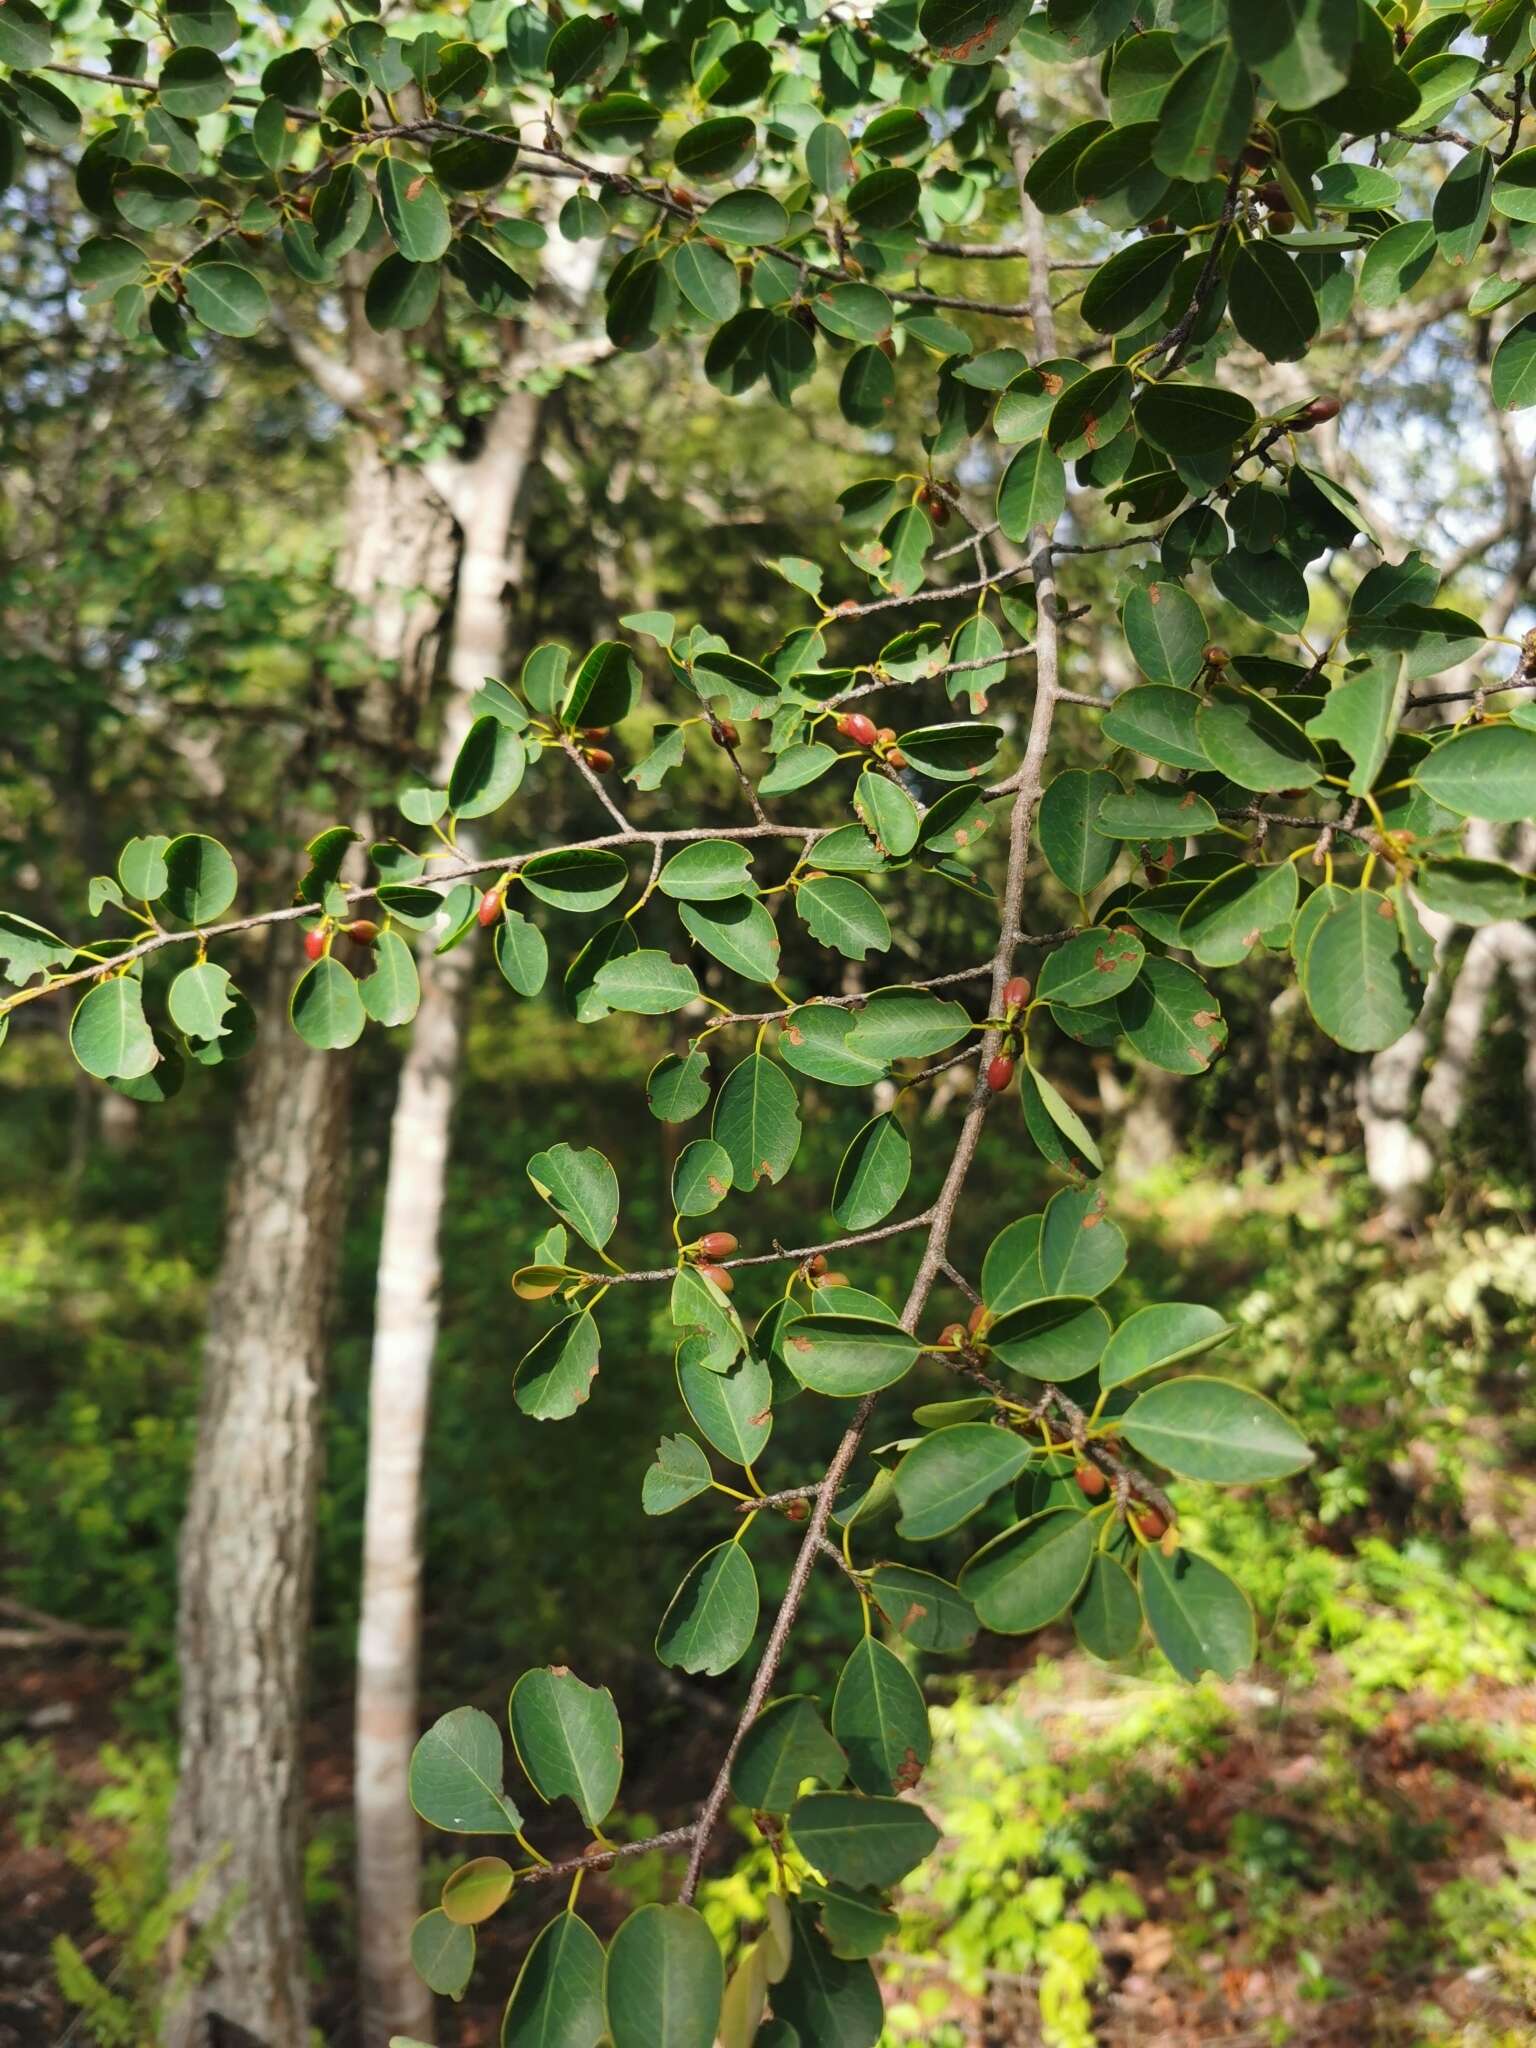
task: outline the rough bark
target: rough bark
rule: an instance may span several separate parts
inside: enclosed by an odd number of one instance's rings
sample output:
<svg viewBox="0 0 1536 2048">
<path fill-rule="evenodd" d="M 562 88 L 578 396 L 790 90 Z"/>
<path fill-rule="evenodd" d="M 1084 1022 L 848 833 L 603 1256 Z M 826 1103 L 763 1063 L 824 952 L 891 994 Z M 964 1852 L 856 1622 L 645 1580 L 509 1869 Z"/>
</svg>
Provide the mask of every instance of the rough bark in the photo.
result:
<svg viewBox="0 0 1536 2048">
<path fill-rule="evenodd" d="M 230 1222 L 211 1298 L 198 1441 L 181 1544 L 178 1637 L 182 1690 L 180 1771 L 171 1834 L 173 1883 L 210 1869 L 191 1917 L 196 1927 L 229 1912 L 210 1973 L 166 2023 L 168 2048 L 213 2048 L 227 2040 L 290 2048 L 306 2039 L 301 1850 L 303 1673 L 309 1636 L 316 1476 L 327 1345 L 324 1312 L 333 1272 L 347 1148 L 347 1061 L 307 1052 L 286 1021 L 286 996 L 301 959 L 274 961 L 273 986 L 247 1076 L 230 1185 Z M 451 521 L 421 472 L 384 463 L 370 439 L 353 436 L 338 589 L 354 601 L 353 633 L 377 666 L 362 696 L 362 718 L 380 738 L 402 731 L 405 706 L 420 702 L 453 564 Z"/>
</svg>

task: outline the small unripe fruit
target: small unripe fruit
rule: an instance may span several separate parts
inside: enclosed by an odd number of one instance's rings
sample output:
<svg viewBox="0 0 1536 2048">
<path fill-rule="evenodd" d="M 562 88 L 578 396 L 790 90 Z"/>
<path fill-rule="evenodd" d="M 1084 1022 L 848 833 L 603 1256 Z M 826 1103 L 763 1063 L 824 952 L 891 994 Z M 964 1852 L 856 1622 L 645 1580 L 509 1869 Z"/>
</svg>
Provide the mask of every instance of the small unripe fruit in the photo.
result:
<svg viewBox="0 0 1536 2048">
<path fill-rule="evenodd" d="M 1339 399 L 1320 395 L 1312 400 L 1293 417 L 1291 424 L 1305 430 L 1332 420 L 1339 414 L 1341 408 Z"/>
<path fill-rule="evenodd" d="M 585 741 L 594 742 L 604 740 L 609 736 L 611 728 L 604 726 L 597 726 L 583 729 L 581 736 Z"/>
<path fill-rule="evenodd" d="M 946 501 L 935 494 L 930 494 L 925 501 L 927 511 L 934 525 L 941 527 L 949 523 L 951 516 L 950 508 Z"/>
<path fill-rule="evenodd" d="M 1268 147 L 1261 143 L 1249 143 L 1242 151 L 1241 160 L 1245 167 L 1256 170 L 1263 169 L 1270 159 L 1271 153 Z"/>
<path fill-rule="evenodd" d="M 823 1273 L 820 1277 L 818 1283 L 821 1287 L 828 1288 L 844 1287 L 851 1284 L 847 1274 L 839 1270 L 831 1270 Z"/>
<path fill-rule="evenodd" d="M 1082 1463 L 1075 1469 L 1074 1478 L 1083 1495 L 1090 1499 L 1102 1498 L 1108 1487 L 1108 1479 L 1099 1467 L 1090 1463 Z"/>
<path fill-rule="evenodd" d="M 361 946 L 371 946 L 379 934 L 379 926 L 371 920 L 355 920 L 346 927 L 348 937 L 355 943 Z"/>
<path fill-rule="evenodd" d="M 1014 976 L 1006 982 L 1003 992 L 1003 1002 L 1005 1013 L 1011 1015 L 1023 1007 L 1029 1000 L 1032 990 L 1031 981 L 1025 976 Z"/>
<path fill-rule="evenodd" d="M 971 1312 L 967 1322 L 967 1333 L 973 1336 L 978 1334 L 988 1319 L 989 1313 L 985 1305 L 979 1302 Z"/>
<path fill-rule="evenodd" d="M 797 1499 L 784 1504 L 783 1511 L 787 1519 L 797 1523 L 805 1522 L 810 1516 L 810 1503 L 804 1499 Z"/>
<path fill-rule="evenodd" d="M 963 1344 L 967 1334 L 964 1326 L 958 1323 L 951 1323 L 942 1330 L 938 1341 L 941 1346 L 950 1347 L 957 1347 Z"/>
<path fill-rule="evenodd" d="M 885 751 L 885 758 L 888 765 L 895 769 L 901 769 L 907 766 L 907 759 L 900 749 L 894 746 L 888 746 Z"/>
<path fill-rule="evenodd" d="M 612 771 L 615 765 L 614 755 L 606 749 L 598 747 L 593 747 L 585 749 L 585 757 L 588 764 L 596 773 L 605 774 Z"/>
<path fill-rule="evenodd" d="M 1288 210 L 1277 210 L 1270 213 L 1268 225 L 1271 234 L 1284 235 L 1293 231 L 1296 225 L 1296 217 Z"/>
<path fill-rule="evenodd" d="M 1147 1507 L 1140 1511 L 1136 1517 L 1138 1530 L 1150 1542 L 1156 1542 L 1167 1532 L 1169 1525 L 1166 1517 L 1157 1508 Z"/>
<path fill-rule="evenodd" d="M 877 736 L 877 729 L 871 719 L 864 713 L 843 714 L 837 721 L 837 730 L 841 735 L 866 748 L 874 746 Z"/>
<path fill-rule="evenodd" d="M 809 1274 L 816 1277 L 824 1276 L 828 1269 L 828 1262 L 824 1254 L 816 1252 L 806 1263 L 806 1269 Z"/>
<path fill-rule="evenodd" d="M 1006 1054 L 1000 1054 L 991 1061 L 987 1069 L 986 1079 L 989 1089 L 995 1094 L 1000 1094 L 1006 1091 L 1013 1081 L 1015 1070 L 1015 1060 Z"/>
<path fill-rule="evenodd" d="M 305 954 L 310 961 L 317 961 L 323 957 L 326 951 L 326 944 L 324 932 L 319 927 L 306 930 L 303 941 Z"/>
<path fill-rule="evenodd" d="M 888 748 L 895 743 L 897 735 L 894 728 L 886 726 L 878 729 L 875 738 L 876 745 L 883 749 Z"/>
<path fill-rule="evenodd" d="M 477 922 L 483 928 L 487 928 L 499 921 L 503 914 L 504 905 L 502 891 L 493 888 L 485 891 L 480 900 L 477 911 Z"/>
<path fill-rule="evenodd" d="M 700 1264 L 696 1270 L 723 1292 L 729 1293 L 734 1288 L 734 1279 L 729 1269 L 713 1264 Z"/>
<path fill-rule="evenodd" d="M 1277 181 L 1269 181 L 1257 187 L 1254 195 L 1258 201 L 1271 210 L 1289 211 L 1289 201 L 1284 187 Z"/>
<path fill-rule="evenodd" d="M 711 1231 L 698 1239 L 696 1249 L 706 1259 L 716 1259 L 728 1256 L 738 1250 L 738 1239 L 727 1231 Z"/>
<path fill-rule="evenodd" d="M 711 736 L 719 746 L 728 748 L 737 746 L 740 741 L 739 731 L 729 720 L 718 720 L 712 725 Z"/>
<path fill-rule="evenodd" d="M 1203 650 L 1203 661 L 1209 668 L 1222 669 L 1230 663 L 1230 654 L 1225 648 L 1215 643 L 1210 643 Z"/>
</svg>

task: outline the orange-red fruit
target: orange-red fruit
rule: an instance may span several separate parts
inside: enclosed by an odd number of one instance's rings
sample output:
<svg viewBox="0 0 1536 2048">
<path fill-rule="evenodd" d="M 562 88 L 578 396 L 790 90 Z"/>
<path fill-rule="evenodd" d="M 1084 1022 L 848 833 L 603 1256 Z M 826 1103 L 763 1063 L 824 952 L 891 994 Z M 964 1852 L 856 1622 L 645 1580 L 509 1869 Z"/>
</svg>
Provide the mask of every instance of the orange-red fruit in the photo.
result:
<svg viewBox="0 0 1536 2048">
<path fill-rule="evenodd" d="M 978 1303 L 971 1312 L 966 1326 L 969 1334 L 976 1335 L 988 1317 L 988 1311 L 983 1303 Z"/>
<path fill-rule="evenodd" d="M 1218 644 L 1212 643 L 1206 645 L 1203 651 L 1203 659 L 1206 665 L 1213 668 L 1222 668 L 1230 663 L 1230 655 L 1226 649 Z"/>
<path fill-rule="evenodd" d="M 717 743 L 723 747 L 736 747 L 740 741 L 739 731 L 729 720 L 719 720 L 712 726 L 712 736 Z"/>
<path fill-rule="evenodd" d="M 379 935 L 379 926 L 371 920 L 355 920 L 346 927 L 349 938 L 361 946 L 370 946 Z"/>
<path fill-rule="evenodd" d="M 1106 1492 L 1108 1485 L 1107 1477 L 1099 1467 L 1090 1463 L 1082 1463 L 1076 1469 L 1074 1475 L 1078 1487 L 1087 1498 L 1096 1499 L 1100 1497 Z"/>
<path fill-rule="evenodd" d="M 304 934 L 304 950 L 309 960 L 317 961 L 324 956 L 326 949 L 324 932 L 318 927 L 307 930 Z"/>
<path fill-rule="evenodd" d="M 1255 191 L 1255 197 L 1269 209 L 1289 211 L 1289 200 L 1284 187 L 1277 181 L 1272 180 L 1258 186 Z"/>
<path fill-rule="evenodd" d="M 828 1262 L 824 1254 L 816 1253 L 807 1262 L 807 1272 L 813 1276 L 824 1276 L 828 1269 Z"/>
<path fill-rule="evenodd" d="M 477 909 L 477 921 L 481 927 L 486 928 L 496 923 L 503 916 L 503 898 L 500 890 L 492 888 L 484 891 Z"/>
<path fill-rule="evenodd" d="M 951 1323 L 942 1330 L 938 1341 L 941 1346 L 958 1346 L 964 1342 L 967 1334 L 964 1326 L 958 1323 Z"/>
<path fill-rule="evenodd" d="M 1165 1534 L 1169 1525 L 1165 1516 L 1155 1508 L 1148 1507 L 1140 1511 L 1137 1516 L 1137 1525 L 1142 1535 L 1149 1541 L 1155 1542 Z"/>
<path fill-rule="evenodd" d="M 888 765 L 894 769 L 904 768 L 907 764 L 907 759 L 900 749 L 894 746 L 889 746 L 885 751 L 885 759 Z"/>
<path fill-rule="evenodd" d="M 876 744 L 883 749 L 894 745 L 897 737 L 895 730 L 889 726 L 878 728 L 876 735 Z"/>
<path fill-rule="evenodd" d="M 595 742 L 603 740 L 609 736 L 611 728 L 604 726 L 597 726 L 582 729 L 582 738 L 587 741 Z"/>
<path fill-rule="evenodd" d="M 844 1272 L 837 1270 L 831 1270 L 823 1273 L 819 1278 L 818 1284 L 823 1287 L 832 1288 L 850 1285 L 849 1276 Z"/>
<path fill-rule="evenodd" d="M 728 1231 L 711 1231 L 698 1240 L 697 1250 L 705 1259 L 716 1259 L 730 1255 L 738 1249 L 738 1239 Z"/>
<path fill-rule="evenodd" d="M 609 773 L 614 767 L 615 763 L 613 754 L 606 749 L 598 747 L 590 747 L 585 750 L 585 757 L 590 767 L 599 774 Z"/>
<path fill-rule="evenodd" d="M 1003 1001 L 1005 1012 L 1010 1014 L 1022 1008 L 1029 1000 L 1032 990 L 1031 981 L 1025 976 L 1014 976 L 1006 982 L 1003 993 Z"/>
<path fill-rule="evenodd" d="M 1340 413 L 1340 402 L 1336 397 L 1320 396 L 1310 401 L 1296 416 L 1295 423 L 1310 426 L 1320 425 L 1335 418 Z"/>
<path fill-rule="evenodd" d="M 697 1270 L 723 1292 L 729 1293 L 734 1288 L 734 1277 L 728 1269 L 718 1265 L 705 1263 L 698 1266 Z"/>
<path fill-rule="evenodd" d="M 863 747 L 874 746 L 877 736 L 877 729 L 871 719 L 864 713 L 843 714 L 837 721 L 837 729 L 840 734 Z"/>
<path fill-rule="evenodd" d="M 810 1511 L 810 1503 L 803 1499 L 798 1499 L 785 1504 L 783 1511 L 786 1517 L 792 1521 L 798 1523 L 806 1521 L 809 1517 Z"/>
<path fill-rule="evenodd" d="M 994 1093 L 999 1094 L 1005 1092 L 1012 1083 L 1015 1071 L 1015 1060 L 1006 1054 L 1000 1054 L 991 1061 L 988 1067 L 986 1076 L 989 1089 Z"/>
</svg>

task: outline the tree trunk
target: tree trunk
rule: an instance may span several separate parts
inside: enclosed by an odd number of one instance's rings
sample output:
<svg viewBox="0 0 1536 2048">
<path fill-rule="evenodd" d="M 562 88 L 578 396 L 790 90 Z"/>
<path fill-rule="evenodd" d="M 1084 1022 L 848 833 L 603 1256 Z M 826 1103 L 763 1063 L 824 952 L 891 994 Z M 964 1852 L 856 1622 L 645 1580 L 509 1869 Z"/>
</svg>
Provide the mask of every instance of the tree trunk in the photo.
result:
<svg viewBox="0 0 1536 2048">
<path fill-rule="evenodd" d="M 427 942 L 420 949 L 421 1001 L 402 1068 L 392 1124 L 379 1262 L 369 1400 L 369 1440 L 355 1714 L 355 1794 L 359 1963 L 363 2048 L 383 2048 L 393 2033 L 426 2036 L 431 2029 L 431 1997 L 409 1960 L 409 1935 L 420 1906 L 420 1828 L 407 1794 L 408 1765 L 417 1734 L 421 1559 L 419 1534 L 422 1462 L 439 1316 L 440 1226 L 467 996 L 475 952 L 468 944 L 438 959 Z M 492 417 L 480 452 L 451 491 L 460 522 L 461 551 L 448 663 L 451 693 L 444 717 L 437 780 L 444 782 L 470 722 L 470 694 L 502 667 L 506 638 L 505 588 L 518 574 L 509 554 L 513 513 L 539 434 L 539 400 L 513 392 Z"/>
<path fill-rule="evenodd" d="M 206 1872 L 188 1916 L 194 1932 L 220 1920 L 211 1973 L 172 2010 L 165 2035 L 172 2048 L 212 2048 L 225 2041 L 289 2048 L 307 2038 L 300 1850 L 304 1666 L 309 1630 L 315 1495 L 333 1251 L 342 1201 L 348 1065 L 302 1048 L 286 1015 L 289 961 L 273 960 L 242 1107 L 230 1183 L 225 1255 L 211 1296 L 196 1458 L 181 1540 L 177 1643 L 182 1682 L 180 1774 L 170 1840 L 175 1884 Z"/>
<path fill-rule="evenodd" d="M 165 2026 L 168 2048 L 215 2048 L 222 2040 L 294 2048 L 306 2039 L 301 1831 L 304 1674 L 309 1639 L 315 1496 L 326 1358 L 325 1305 L 333 1277 L 347 1141 L 347 1061 L 307 1052 L 286 1018 L 287 993 L 299 960 L 275 958 L 240 1113 L 224 1251 L 211 1298 L 197 1449 L 181 1543 L 178 1636 L 182 1689 L 180 1770 L 171 1830 L 173 1884 L 209 1870 L 189 1918 L 197 1930 L 219 1915 L 219 1935 L 209 1976 L 183 1999 Z M 454 561 L 447 513 L 419 469 L 388 466 L 361 434 L 352 446 L 345 537 L 336 582 L 357 607 L 352 629 L 377 667 L 362 700 L 362 719 L 380 738 L 399 736 L 422 695 Z"/>
</svg>

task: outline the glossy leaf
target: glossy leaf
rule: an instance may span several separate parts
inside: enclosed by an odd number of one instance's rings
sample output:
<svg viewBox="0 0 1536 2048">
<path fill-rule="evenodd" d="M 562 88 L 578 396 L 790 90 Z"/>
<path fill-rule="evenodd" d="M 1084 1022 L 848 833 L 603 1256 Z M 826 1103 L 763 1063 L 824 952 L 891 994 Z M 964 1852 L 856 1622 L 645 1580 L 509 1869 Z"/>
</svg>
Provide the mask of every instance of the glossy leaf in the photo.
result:
<svg viewBox="0 0 1536 2048">
<path fill-rule="evenodd" d="M 510 1729 L 519 1763 L 537 1792 L 547 1801 L 569 1796 L 589 1828 L 598 1828 L 614 1805 L 623 1772 L 622 1735 L 617 1710 L 608 1689 L 588 1686 L 563 1667 L 526 1671 L 513 1687 L 509 1704 Z"/>
<path fill-rule="evenodd" d="M 1299 1433 L 1273 1404 L 1237 1384 L 1189 1374 L 1143 1391 L 1118 1426 L 1134 1449 L 1182 1477 L 1226 1484 L 1248 1484 L 1289 1475 L 1311 1463 L 1312 1455 Z"/>
</svg>

